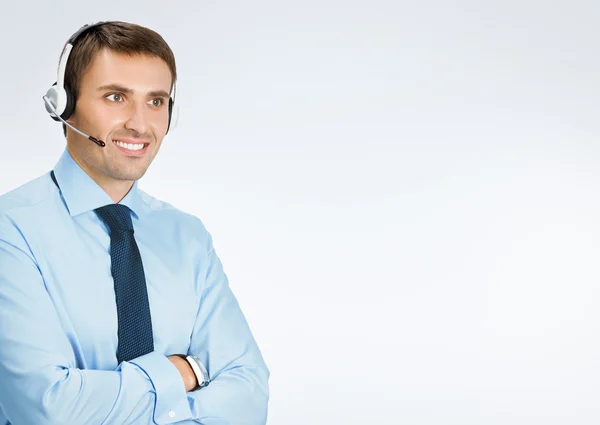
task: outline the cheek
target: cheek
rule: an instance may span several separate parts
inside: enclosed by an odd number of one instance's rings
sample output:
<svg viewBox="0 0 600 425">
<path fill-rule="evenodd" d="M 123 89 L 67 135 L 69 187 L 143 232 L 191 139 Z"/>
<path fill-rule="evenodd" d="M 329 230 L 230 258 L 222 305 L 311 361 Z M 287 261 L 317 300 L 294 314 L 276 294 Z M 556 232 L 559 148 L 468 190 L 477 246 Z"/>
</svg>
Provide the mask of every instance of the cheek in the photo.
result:
<svg viewBox="0 0 600 425">
<path fill-rule="evenodd" d="M 169 120 L 169 115 L 168 108 L 164 110 L 159 112 L 154 119 L 155 125 L 157 128 L 161 129 L 163 134 L 165 133 L 168 126 Z"/>
<path fill-rule="evenodd" d="M 77 117 L 80 122 L 90 125 L 98 129 L 98 130 L 107 128 L 114 119 L 114 113 L 112 113 L 105 107 L 103 105 L 92 102 L 78 102 L 76 108 Z"/>
<path fill-rule="evenodd" d="M 94 110 L 93 118 L 97 125 L 101 126 L 104 128 L 113 126 L 121 121 L 121 114 L 113 108 L 107 107 L 103 105 L 98 105 Z"/>
<path fill-rule="evenodd" d="M 148 122 L 150 126 L 149 129 L 153 134 L 157 142 L 161 142 L 164 137 L 167 130 L 168 124 L 168 112 L 164 115 L 158 115 L 150 119 L 152 120 Z"/>
</svg>

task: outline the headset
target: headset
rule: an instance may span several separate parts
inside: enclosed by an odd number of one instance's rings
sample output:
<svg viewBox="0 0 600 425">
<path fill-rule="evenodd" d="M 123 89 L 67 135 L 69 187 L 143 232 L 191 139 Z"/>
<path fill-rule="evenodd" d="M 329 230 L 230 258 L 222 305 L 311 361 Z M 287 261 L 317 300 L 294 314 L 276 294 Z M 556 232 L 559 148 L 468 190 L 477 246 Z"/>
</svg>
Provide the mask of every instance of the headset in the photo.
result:
<svg viewBox="0 0 600 425">
<path fill-rule="evenodd" d="M 54 83 L 43 97 L 46 109 L 52 119 L 61 122 L 98 145 L 104 148 L 105 144 L 103 141 L 88 135 L 69 124 L 66 121 L 74 112 L 76 100 L 71 91 L 65 86 L 64 81 L 65 74 L 68 61 L 71 51 L 80 37 L 91 29 L 115 21 L 101 21 L 91 24 L 86 24 L 70 37 L 63 50 L 59 64 L 58 70 L 57 81 Z M 178 108 L 175 104 L 176 90 L 176 83 L 174 82 L 169 98 L 168 111 L 169 116 L 168 121 L 167 133 L 176 126 L 178 119 Z"/>
</svg>

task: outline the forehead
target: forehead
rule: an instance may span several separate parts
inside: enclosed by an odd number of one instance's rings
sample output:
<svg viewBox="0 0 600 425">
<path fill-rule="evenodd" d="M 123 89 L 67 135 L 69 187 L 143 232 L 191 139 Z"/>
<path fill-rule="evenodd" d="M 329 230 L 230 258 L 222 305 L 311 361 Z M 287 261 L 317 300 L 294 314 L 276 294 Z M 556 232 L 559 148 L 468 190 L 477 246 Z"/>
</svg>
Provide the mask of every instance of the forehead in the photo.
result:
<svg viewBox="0 0 600 425">
<path fill-rule="evenodd" d="M 160 58 L 147 55 L 128 55 L 112 51 L 108 49 L 103 49 L 97 53 L 82 77 L 81 84 L 81 90 L 91 89 L 108 84 L 120 84 L 135 91 L 164 90 L 169 92 L 172 78 L 170 70 L 165 61 Z"/>
</svg>

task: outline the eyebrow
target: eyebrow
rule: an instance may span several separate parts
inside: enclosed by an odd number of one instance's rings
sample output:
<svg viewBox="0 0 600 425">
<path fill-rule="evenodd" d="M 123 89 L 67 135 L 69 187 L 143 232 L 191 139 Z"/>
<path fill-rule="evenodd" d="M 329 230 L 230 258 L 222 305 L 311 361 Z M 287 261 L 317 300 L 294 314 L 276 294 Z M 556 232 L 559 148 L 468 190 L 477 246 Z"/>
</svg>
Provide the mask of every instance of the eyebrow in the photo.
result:
<svg viewBox="0 0 600 425">
<path fill-rule="evenodd" d="M 105 91 L 109 90 L 121 92 L 128 94 L 133 93 L 133 90 L 124 86 L 117 84 L 107 84 L 109 85 L 104 85 L 98 88 L 98 91 Z M 156 91 L 151 91 L 147 93 L 148 96 L 153 97 L 170 97 L 169 93 L 163 90 L 154 90 Z"/>
</svg>

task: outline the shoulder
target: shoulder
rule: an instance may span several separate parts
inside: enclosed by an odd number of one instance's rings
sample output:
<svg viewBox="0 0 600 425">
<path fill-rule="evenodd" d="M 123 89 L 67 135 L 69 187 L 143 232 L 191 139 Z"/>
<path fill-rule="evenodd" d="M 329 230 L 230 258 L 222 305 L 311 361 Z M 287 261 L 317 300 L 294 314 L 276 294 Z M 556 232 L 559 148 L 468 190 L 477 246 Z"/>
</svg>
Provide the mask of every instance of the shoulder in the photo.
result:
<svg viewBox="0 0 600 425">
<path fill-rule="evenodd" d="M 0 195 L 0 218 L 4 216 L 10 215 L 16 211 L 35 207 L 37 205 L 47 200 L 51 197 L 54 185 L 48 173 L 46 173 L 4 194 Z"/>
<path fill-rule="evenodd" d="M 140 196 L 143 201 L 152 220 L 158 226 L 164 229 L 184 237 L 190 237 L 201 243 L 208 251 L 212 246 L 212 238 L 205 226 L 202 220 L 198 217 L 175 206 L 170 203 L 155 197 L 140 189 L 138 189 Z"/>
<path fill-rule="evenodd" d="M 30 228 L 32 223 L 39 223 L 40 217 L 48 212 L 48 202 L 51 202 L 54 184 L 51 179 L 48 172 L 39 177 L 16 188 L 0 196 L 0 240 L 4 245 L 6 250 L 6 244 L 18 249 L 33 259 L 33 254 L 31 253 L 30 242 L 26 236 L 28 233 L 26 230 Z M 29 232 L 30 235 L 37 232 Z"/>
</svg>

